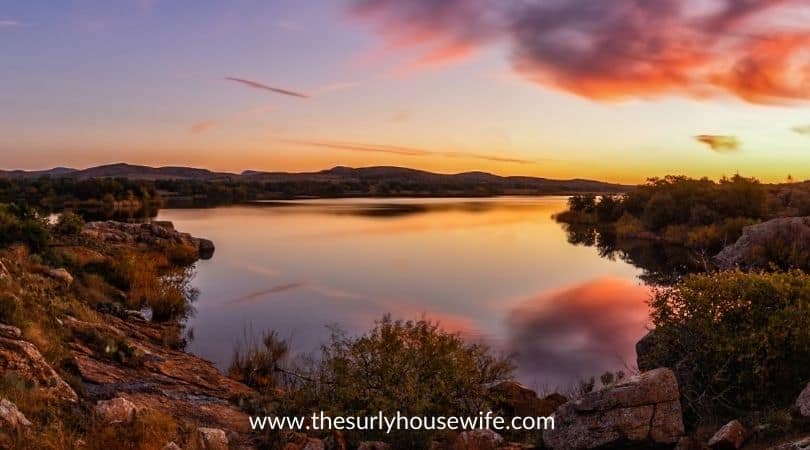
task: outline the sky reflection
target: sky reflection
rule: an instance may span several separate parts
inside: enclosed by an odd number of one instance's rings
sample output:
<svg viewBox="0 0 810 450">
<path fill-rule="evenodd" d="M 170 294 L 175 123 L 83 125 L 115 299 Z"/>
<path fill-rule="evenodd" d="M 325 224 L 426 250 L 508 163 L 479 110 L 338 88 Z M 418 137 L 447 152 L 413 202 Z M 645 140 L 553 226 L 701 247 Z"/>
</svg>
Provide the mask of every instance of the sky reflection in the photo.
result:
<svg viewBox="0 0 810 450">
<path fill-rule="evenodd" d="M 445 328 L 488 342 L 500 351 L 518 353 L 520 379 L 532 385 L 563 385 L 570 378 L 622 367 L 622 360 L 630 360 L 634 341 L 644 333 L 646 291 L 636 279 L 639 270 L 628 264 L 600 258 L 594 249 L 568 244 L 564 230 L 550 216 L 565 208 L 565 197 L 464 200 L 426 199 L 310 201 L 283 206 L 260 205 L 198 210 L 162 210 L 159 219 L 173 221 L 178 229 L 212 239 L 218 247 L 214 259 L 200 262 L 194 284 L 202 291 L 190 324 L 196 336 L 189 349 L 225 368 L 235 345 L 248 334 L 272 329 L 291 341 L 297 352 L 314 353 L 329 335 L 328 325 L 337 325 L 352 334 L 369 329 L 383 314 L 412 319 L 426 316 L 439 321 Z M 408 214 L 378 214 L 379 210 L 392 208 Z"/>
</svg>

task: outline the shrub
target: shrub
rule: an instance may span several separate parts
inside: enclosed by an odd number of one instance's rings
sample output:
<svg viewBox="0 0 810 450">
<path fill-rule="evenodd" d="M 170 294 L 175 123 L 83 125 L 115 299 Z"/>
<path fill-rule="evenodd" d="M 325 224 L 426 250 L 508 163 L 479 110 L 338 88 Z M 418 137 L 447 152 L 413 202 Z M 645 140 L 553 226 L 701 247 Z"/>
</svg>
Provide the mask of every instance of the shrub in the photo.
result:
<svg viewBox="0 0 810 450">
<path fill-rule="evenodd" d="M 810 377 L 810 275 L 797 271 L 770 274 L 730 271 L 711 274 L 692 275 L 673 287 L 658 290 L 651 301 L 652 317 L 655 328 L 654 346 L 649 357 L 653 365 L 674 368 L 678 376 L 685 407 L 693 419 L 716 414 L 722 417 L 730 417 L 768 408 L 783 408 L 793 402 Z"/>
<path fill-rule="evenodd" d="M 288 357 L 289 351 L 287 343 L 279 338 L 276 332 L 264 333 L 260 345 L 245 338 L 245 345 L 236 347 L 228 372 L 228 376 L 249 386 L 261 392 L 266 393 L 276 388 L 278 384 L 279 369 L 282 362 Z"/>
<path fill-rule="evenodd" d="M 75 235 L 81 232 L 85 224 L 82 217 L 70 211 L 66 211 L 61 214 L 55 227 L 57 232 L 66 235 Z"/>
<path fill-rule="evenodd" d="M 488 347 L 481 344 L 467 343 L 460 335 L 442 330 L 438 324 L 425 319 L 414 321 L 393 320 L 386 315 L 371 331 L 357 337 L 349 337 L 339 331 L 333 334 L 330 344 L 323 348 L 313 397 L 320 401 L 320 409 L 338 414 L 369 415 L 382 411 L 389 414 L 399 411 L 404 415 L 419 416 L 454 415 L 474 415 L 486 409 L 488 385 L 510 378 L 514 367 L 510 359 L 493 356 Z M 369 438 L 385 438 L 405 448 L 426 448 L 428 435 L 410 431 L 393 436 L 370 436 Z"/>
<path fill-rule="evenodd" d="M 27 208 L 14 205 L 4 206 L 0 204 L 0 246 L 5 246 L 16 243 L 22 243 L 28 245 L 30 249 L 33 253 L 39 253 L 48 249 L 48 245 L 50 241 L 50 235 L 45 220 L 39 216 L 36 212 Z"/>
</svg>

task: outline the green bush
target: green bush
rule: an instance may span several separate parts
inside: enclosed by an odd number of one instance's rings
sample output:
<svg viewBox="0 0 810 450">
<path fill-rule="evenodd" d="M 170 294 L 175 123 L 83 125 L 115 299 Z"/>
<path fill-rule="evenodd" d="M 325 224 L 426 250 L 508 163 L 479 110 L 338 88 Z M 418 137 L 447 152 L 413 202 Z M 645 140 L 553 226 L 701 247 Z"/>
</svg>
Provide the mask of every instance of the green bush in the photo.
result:
<svg viewBox="0 0 810 450">
<path fill-rule="evenodd" d="M 56 227 L 57 232 L 66 235 L 75 235 L 81 232 L 85 224 L 85 223 L 82 217 L 70 211 L 66 211 L 60 215 Z"/>
<path fill-rule="evenodd" d="M 645 357 L 653 366 L 672 367 L 678 376 L 685 407 L 693 420 L 708 416 L 733 417 L 771 408 L 783 408 L 791 404 L 810 379 L 810 276 L 800 271 L 767 274 L 730 271 L 711 274 L 692 275 L 673 287 L 658 290 L 651 301 L 655 340 L 651 353 Z"/>
<path fill-rule="evenodd" d="M 20 243 L 28 245 L 32 253 L 40 253 L 47 250 L 50 239 L 50 234 L 45 219 L 40 216 L 34 211 L 26 207 L 22 207 L 13 205 L 0 205 L 0 246 L 6 246 L 11 244 Z"/>
</svg>

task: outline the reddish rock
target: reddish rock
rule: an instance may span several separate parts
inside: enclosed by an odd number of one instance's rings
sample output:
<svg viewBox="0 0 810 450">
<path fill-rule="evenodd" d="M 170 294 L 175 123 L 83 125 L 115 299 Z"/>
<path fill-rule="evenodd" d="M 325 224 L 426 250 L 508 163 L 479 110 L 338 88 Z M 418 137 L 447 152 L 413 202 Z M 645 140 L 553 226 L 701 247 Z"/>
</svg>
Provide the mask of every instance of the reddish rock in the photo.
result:
<svg viewBox="0 0 810 450">
<path fill-rule="evenodd" d="M 201 450 L 229 450 L 229 442 L 225 432 L 223 430 L 214 428 L 198 428 L 197 431 L 198 445 Z"/>
<path fill-rule="evenodd" d="M 98 417 L 108 423 L 129 423 L 134 420 L 136 413 L 136 406 L 130 401 L 122 397 L 118 397 L 113 399 L 99 401 L 96 405 L 95 410 Z"/>
<path fill-rule="evenodd" d="M 553 430 L 546 430 L 543 438 L 546 446 L 555 450 L 582 450 L 613 446 L 674 445 L 685 435 L 677 382 L 673 372 L 668 369 L 657 369 L 628 379 L 601 390 L 586 394 L 581 398 L 562 405 L 555 413 L 555 426 Z"/>
<path fill-rule="evenodd" d="M 15 433 L 18 433 L 31 426 L 31 422 L 18 410 L 15 404 L 5 399 L 0 399 L 0 430 L 10 430 Z"/>
<path fill-rule="evenodd" d="M 741 448 L 747 439 L 748 433 L 742 424 L 739 421 L 735 420 L 725 425 L 719 430 L 715 434 L 708 442 L 709 447 L 713 450 L 737 450 Z"/>
<path fill-rule="evenodd" d="M 29 342 L 16 338 L 12 339 L 0 336 L 0 372 L 15 375 L 34 384 L 34 389 L 57 400 L 71 402 L 76 402 L 78 398 L 73 390 L 53 369 L 44 359 L 36 347 Z"/>
</svg>

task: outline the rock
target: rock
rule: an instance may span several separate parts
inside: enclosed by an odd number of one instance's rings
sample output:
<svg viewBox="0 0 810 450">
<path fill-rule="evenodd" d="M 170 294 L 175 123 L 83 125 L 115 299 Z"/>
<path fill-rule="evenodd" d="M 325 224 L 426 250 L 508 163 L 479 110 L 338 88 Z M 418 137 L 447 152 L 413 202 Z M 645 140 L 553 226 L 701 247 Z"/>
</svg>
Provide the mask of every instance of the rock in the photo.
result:
<svg viewBox="0 0 810 450">
<path fill-rule="evenodd" d="M 805 437 L 790 441 L 770 448 L 770 450 L 810 450 L 810 436 L 805 436 Z"/>
<path fill-rule="evenodd" d="M 251 432 L 247 415 L 235 405 L 234 399 L 243 398 L 254 394 L 250 388 L 225 376 L 211 363 L 193 355 L 165 347 L 164 338 L 177 324 L 159 324 L 130 318 L 126 320 L 105 314 L 103 323 L 94 324 L 71 318 L 65 321 L 65 326 L 71 329 L 75 335 L 89 334 L 114 337 L 124 341 L 144 355 L 140 365 L 121 365 L 96 354 L 92 349 L 76 344 L 72 346 L 74 356 L 73 362 L 86 386 L 86 397 L 95 400 L 104 400 L 116 396 L 124 396 L 135 405 L 138 410 L 148 409 L 169 415 L 191 428 L 197 424 L 204 424 L 210 427 L 247 434 Z"/>
<path fill-rule="evenodd" d="M 26 428 L 31 426 L 32 424 L 17 408 L 15 404 L 5 399 L 0 399 L 0 429 L 6 430 L 10 430 L 15 433 L 21 432 Z"/>
<path fill-rule="evenodd" d="M 738 267 L 744 270 L 769 269 L 770 264 L 777 261 L 770 261 L 769 252 L 762 250 L 773 247 L 774 243 L 791 249 L 791 252 L 797 255 L 810 255 L 810 217 L 789 217 L 775 219 L 758 224 L 745 227 L 741 236 L 735 243 L 724 248 L 714 259 L 718 267 L 722 270 L 732 269 Z"/>
<path fill-rule="evenodd" d="M 639 371 L 644 372 L 655 369 L 651 361 L 651 353 L 655 345 L 655 339 L 654 330 L 650 331 L 636 343 L 637 365 Z"/>
<path fill-rule="evenodd" d="M 0 337 L 11 339 L 21 339 L 22 334 L 20 329 L 16 327 L 8 325 L 0 324 Z"/>
<path fill-rule="evenodd" d="M 324 442 L 319 439 L 313 438 L 309 438 L 304 445 L 301 450 L 325 450 L 325 446 Z"/>
<path fill-rule="evenodd" d="M 347 446 L 345 438 L 342 432 L 338 431 L 334 431 L 328 436 L 324 440 L 324 444 L 325 450 L 347 450 Z"/>
<path fill-rule="evenodd" d="M 168 443 L 161 449 L 164 450 L 182 450 L 174 441 Z"/>
<path fill-rule="evenodd" d="M 198 244 L 197 246 L 200 258 L 204 260 L 210 259 L 213 255 L 215 251 L 214 243 L 210 240 L 202 238 L 198 238 Z"/>
<path fill-rule="evenodd" d="M 129 423 L 134 420 L 136 413 L 136 406 L 130 401 L 122 397 L 118 397 L 111 400 L 103 400 L 98 402 L 95 408 L 96 414 L 106 422 L 109 423 Z"/>
<path fill-rule="evenodd" d="M 586 394 L 581 398 L 564 404 L 555 412 L 555 429 L 544 431 L 544 445 L 555 450 L 581 450 L 613 446 L 674 445 L 685 435 L 677 381 L 671 369 L 661 368 L 635 376 L 604 389 Z"/>
<path fill-rule="evenodd" d="M 0 372 L 7 374 L 12 374 L 34 385 L 34 389 L 56 400 L 74 402 L 78 401 L 78 396 L 73 390 L 53 369 L 44 359 L 35 346 L 29 342 L 15 338 L 0 337 Z M 12 334 L 17 334 L 12 330 Z"/>
<path fill-rule="evenodd" d="M 87 223 L 82 231 L 82 236 L 110 245 L 128 246 L 137 245 L 162 249 L 174 245 L 183 245 L 197 249 L 197 258 L 208 259 L 214 254 L 214 245 L 210 240 L 193 237 L 187 233 L 183 233 L 174 229 L 173 224 L 170 226 L 160 221 L 149 223 L 137 224 L 112 221 L 104 221 Z"/>
<path fill-rule="evenodd" d="M 504 443 L 503 437 L 491 430 L 485 429 L 480 430 L 466 431 L 459 434 L 453 445 L 453 450 L 494 450 Z"/>
<path fill-rule="evenodd" d="M 494 386 L 489 390 L 490 394 L 494 399 L 494 409 L 502 411 L 504 415 L 509 417 L 520 416 L 528 416 L 535 417 L 548 416 L 554 413 L 558 407 L 568 401 L 565 397 L 558 394 L 553 394 L 541 399 L 537 396 L 535 392 L 519 383 L 514 381 L 505 381 Z"/>
<path fill-rule="evenodd" d="M 229 445 L 226 434 L 223 430 L 215 428 L 198 428 L 197 433 L 199 448 L 202 450 L 229 450 Z"/>
<path fill-rule="evenodd" d="M 73 282 L 73 277 L 66 269 L 62 268 L 56 269 L 50 269 L 45 272 L 50 277 L 63 282 L 66 286 L 70 286 Z"/>
<path fill-rule="evenodd" d="M 0 280 L 2 280 L 6 278 L 11 276 L 10 272 L 9 271 L 6 267 L 2 260 L 0 260 Z"/>
<path fill-rule="evenodd" d="M 709 450 L 708 444 L 707 446 L 705 442 L 693 437 L 682 437 L 674 448 L 674 450 Z"/>
<path fill-rule="evenodd" d="M 173 222 L 164 220 L 153 220 L 150 222 L 154 225 L 165 228 L 171 230 L 175 230 L 175 228 Z"/>
<path fill-rule="evenodd" d="M 393 448 L 389 444 L 379 441 L 363 441 L 358 444 L 357 450 L 390 450 Z"/>
<path fill-rule="evenodd" d="M 795 405 L 795 409 L 798 415 L 801 417 L 810 419 L 810 383 L 805 387 L 805 388 L 800 394 L 796 401 Z"/>
<path fill-rule="evenodd" d="M 715 434 L 708 442 L 709 447 L 714 450 L 737 450 L 741 448 L 747 437 L 747 431 L 739 421 L 735 420 L 725 425 L 719 430 Z"/>
</svg>

